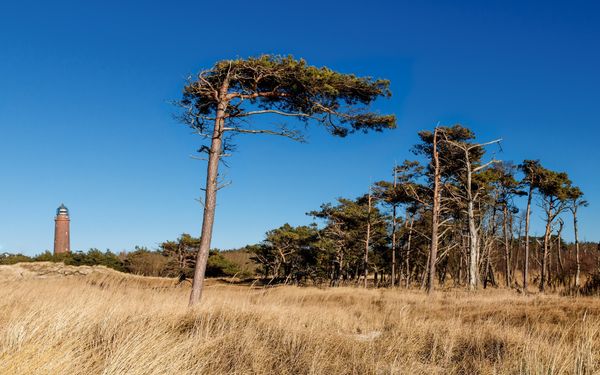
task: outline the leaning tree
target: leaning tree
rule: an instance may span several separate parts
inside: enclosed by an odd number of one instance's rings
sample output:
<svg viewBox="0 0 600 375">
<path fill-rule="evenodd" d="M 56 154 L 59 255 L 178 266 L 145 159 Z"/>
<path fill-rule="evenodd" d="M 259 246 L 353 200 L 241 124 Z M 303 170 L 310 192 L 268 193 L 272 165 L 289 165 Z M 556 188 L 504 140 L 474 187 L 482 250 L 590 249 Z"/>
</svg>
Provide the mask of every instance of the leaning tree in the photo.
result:
<svg viewBox="0 0 600 375">
<path fill-rule="evenodd" d="M 389 81 L 339 73 L 325 67 L 310 66 L 303 60 L 297 60 L 292 57 L 265 55 L 254 58 L 218 61 L 212 68 L 202 71 L 188 81 L 183 90 L 183 97 L 179 103 L 183 108 L 182 120 L 207 141 L 199 150 L 207 154 L 207 169 L 202 230 L 189 305 L 197 304 L 202 296 L 203 283 L 213 229 L 217 192 L 222 185 L 219 179 L 219 162 L 230 149 L 230 136 L 237 134 L 267 134 L 283 136 L 296 140 L 302 140 L 302 133 L 298 124 L 316 123 L 324 126 L 331 134 L 342 137 L 355 131 L 367 132 L 371 130 L 379 131 L 395 127 L 395 115 L 381 115 L 370 110 L 367 106 L 379 97 L 390 97 Z M 251 118 L 263 116 L 267 120 L 277 116 L 298 120 L 279 127 L 256 128 Z"/>
</svg>

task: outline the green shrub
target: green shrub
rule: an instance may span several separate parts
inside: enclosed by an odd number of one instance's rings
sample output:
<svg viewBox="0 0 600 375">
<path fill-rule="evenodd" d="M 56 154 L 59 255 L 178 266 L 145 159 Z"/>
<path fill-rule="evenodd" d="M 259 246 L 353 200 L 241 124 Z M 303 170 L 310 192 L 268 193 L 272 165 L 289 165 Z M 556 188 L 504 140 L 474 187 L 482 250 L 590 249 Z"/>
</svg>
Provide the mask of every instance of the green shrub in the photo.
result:
<svg viewBox="0 0 600 375">
<path fill-rule="evenodd" d="M 3 253 L 5 254 L 0 254 L 0 264 L 5 265 L 9 265 L 18 263 L 23 262 L 30 262 L 34 260 L 30 257 L 22 254 L 17 254 Z"/>
<path fill-rule="evenodd" d="M 216 277 L 240 275 L 241 270 L 237 264 L 227 259 L 222 255 L 220 251 L 211 249 L 207 265 L 206 274 L 207 277 Z"/>
<path fill-rule="evenodd" d="M 166 270 L 169 259 L 157 251 L 150 251 L 146 248 L 136 247 L 135 251 L 126 254 L 123 261 L 124 271 L 135 274 L 147 276 L 167 276 L 167 272 Z"/>
</svg>

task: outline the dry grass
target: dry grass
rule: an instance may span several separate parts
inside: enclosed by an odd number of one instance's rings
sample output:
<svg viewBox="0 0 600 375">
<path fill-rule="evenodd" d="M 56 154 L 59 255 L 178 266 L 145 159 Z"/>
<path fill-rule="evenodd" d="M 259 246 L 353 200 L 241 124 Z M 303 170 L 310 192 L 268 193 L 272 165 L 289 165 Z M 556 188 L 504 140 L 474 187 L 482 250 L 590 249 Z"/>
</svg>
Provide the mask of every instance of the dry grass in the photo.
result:
<svg viewBox="0 0 600 375">
<path fill-rule="evenodd" d="M 257 290 L 241 286 L 209 284 L 202 306 L 192 311 L 186 308 L 188 288 L 173 288 L 171 280 L 141 279 L 109 272 L 76 277 L 30 278 L 0 282 L 0 374 L 293 374 L 445 374 L 450 373 L 477 374 L 551 374 L 555 373 L 590 374 L 600 372 L 600 301 L 590 298 L 577 299 L 555 296 L 520 296 L 508 291 L 483 291 L 473 294 L 456 291 L 440 292 L 431 299 L 416 291 L 368 290 L 347 288 L 327 289 L 285 287 Z"/>
</svg>

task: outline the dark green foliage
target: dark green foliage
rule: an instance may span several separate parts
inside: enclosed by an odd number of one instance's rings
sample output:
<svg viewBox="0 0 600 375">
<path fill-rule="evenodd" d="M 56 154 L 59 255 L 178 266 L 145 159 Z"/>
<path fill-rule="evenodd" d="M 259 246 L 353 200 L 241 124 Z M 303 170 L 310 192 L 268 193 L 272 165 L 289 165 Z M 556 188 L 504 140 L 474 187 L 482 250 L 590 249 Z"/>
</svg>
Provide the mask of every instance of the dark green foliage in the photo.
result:
<svg viewBox="0 0 600 375">
<path fill-rule="evenodd" d="M 565 201 L 570 198 L 571 190 L 571 182 L 566 173 L 562 172 L 557 172 L 545 169 L 543 169 L 538 182 L 538 188 L 539 192 L 544 199 L 552 199 L 558 201 Z"/>
<path fill-rule="evenodd" d="M 303 122 L 315 121 L 323 125 L 334 135 L 343 136 L 356 131 L 366 132 L 370 130 L 380 131 L 384 129 L 395 128 L 395 115 L 380 115 L 368 110 L 367 105 L 377 98 L 390 96 L 389 81 L 339 73 L 325 67 L 310 66 L 303 59 L 297 60 L 290 56 L 265 55 L 254 58 L 218 61 L 212 68 L 199 73 L 196 79 L 191 81 L 185 86 L 181 105 L 187 110 L 183 121 L 203 133 L 205 133 L 205 122 L 214 120 L 218 104 L 224 100 L 228 103 L 226 111 L 228 122 L 233 122 L 237 119 L 259 114 L 268 113 L 294 117 Z M 219 90 L 225 83 L 228 87 L 228 97 L 219 97 Z M 232 130 L 240 130 L 236 125 Z M 292 136 L 291 132 L 283 135 Z"/>
<path fill-rule="evenodd" d="M 166 267 L 169 261 L 170 260 L 159 251 L 151 251 L 143 247 L 136 247 L 134 251 L 126 254 L 123 260 L 123 267 L 125 272 L 141 275 L 150 276 L 167 276 Z"/>
<path fill-rule="evenodd" d="M 220 253 L 223 257 L 232 263 L 237 265 L 240 270 L 238 277 L 243 278 L 249 278 L 255 276 L 258 272 L 258 268 L 256 263 L 251 259 L 254 254 L 250 250 L 257 245 L 247 245 L 247 246 L 237 249 L 222 250 Z"/>
<path fill-rule="evenodd" d="M 69 254 L 64 258 L 63 262 L 68 265 L 72 265 L 76 266 L 85 265 L 91 266 L 96 265 L 102 265 L 120 271 L 124 271 L 123 263 L 120 258 L 109 250 L 103 252 L 97 249 L 90 249 L 87 253 L 83 252 L 74 252 Z M 59 260 L 62 257 L 58 256 Z"/>
<path fill-rule="evenodd" d="M 524 184 L 533 186 L 534 188 L 538 186 L 541 172 L 542 173 L 543 168 L 542 168 L 539 160 L 524 160 L 523 163 L 518 166 L 519 170 L 522 172 L 523 176 L 523 180 L 522 180 Z"/>
<path fill-rule="evenodd" d="M 523 184 L 515 178 L 517 167 L 509 163 L 496 163 L 474 176 L 477 182 L 485 191 L 484 197 L 492 199 L 491 204 L 505 205 L 512 208 L 513 198 L 517 196 L 524 196 L 528 194 L 523 189 Z"/>
<path fill-rule="evenodd" d="M 189 234 L 184 233 L 175 241 L 166 241 L 160 244 L 160 248 L 162 255 L 169 259 L 165 269 L 165 275 L 172 277 L 182 277 L 189 278 L 193 273 L 196 261 L 196 256 L 201 239 L 190 236 Z"/>
<path fill-rule="evenodd" d="M 293 227 L 286 223 L 281 227 L 267 232 L 265 240 L 262 244 L 255 246 L 251 248 L 253 255 L 252 259 L 260 265 L 259 272 L 265 277 L 270 277 L 274 280 L 286 282 L 291 281 L 299 282 L 304 278 L 309 277 L 313 279 L 319 275 L 317 257 L 316 259 L 317 250 L 315 246 L 318 236 L 316 228 L 312 226 L 305 226 Z"/>
<path fill-rule="evenodd" d="M 0 254 L 0 265 L 9 265 L 24 262 L 30 262 L 34 260 L 30 257 L 22 254 L 20 254 L 2 253 L 4 254 Z"/>
<path fill-rule="evenodd" d="M 121 271 L 125 271 L 121 258 L 109 250 L 103 252 L 97 249 L 91 249 L 87 252 L 76 252 L 59 254 L 55 255 L 48 251 L 46 251 L 36 256 L 31 257 L 20 254 L 4 254 L 0 256 L 0 264 L 14 264 L 20 262 L 32 262 L 36 261 L 57 262 L 62 262 L 68 265 L 80 266 L 81 265 L 87 265 L 92 266 L 97 265 L 101 265 Z"/>
<path fill-rule="evenodd" d="M 196 256 L 200 242 L 200 238 L 193 237 L 188 234 L 184 233 L 175 241 L 169 241 L 163 242 L 160 246 L 160 251 L 162 255 L 166 260 L 162 274 L 164 276 L 184 278 L 192 278 L 196 261 Z M 240 267 L 235 263 L 225 258 L 219 250 L 214 249 L 210 251 L 207 265 L 206 276 L 211 277 L 231 276 L 238 275 L 245 276 Z"/>
<path fill-rule="evenodd" d="M 367 223 L 371 224 L 368 268 L 376 271 L 390 268 L 387 260 L 389 253 L 388 219 L 377 207 L 373 207 L 369 215 L 367 197 L 363 196 L 355 200 L 340 198 L 336 205 L 328 204 L 322 205 L 320 210 L 311 212 L 312 216 L 323 221 L 324 225 L 320 232 L 318 247 L 324 252 L 324 258 L 325 262 L 322 266 L 333 279 L 338 280 L 357 279 L 364 271 L 364 266 L 365 239 Z"/>
<path fill-rule="evenodd" d="M 385 181 L 380 181 L 375 184 L 374 192 L 377 199 L 386 204 L 391 205 L 413 205 L 417 202 L 427 200 L 428 192 L 427 188 L 422 182 L 425 175 L 425 169 L 418 161 L 413 161 L 405 160 L 402 165 L 396 167 L 394 173 L 396 181 L 396 187 L 393 182 Z"/>
<path fill-rule="evenodd" d="M 54 255 L 53 253 L 47 250 L 42 253 L 38 255 L 33 258 L 34 261 L 39 261 L 60 262 L 64 262 L 65 259 L 70 257 L 70 254 L 66 253 Z"/>
<path fill-rule="evenodd" d="M 210 253 L 207 265 L 206 274 L 207 277 L 222 277 L 226 276 L 230 277 L 235 276 L 244 276 L 239 266 L 231 261 L 225 258 L 219 250 L 213 249 Z"/>
<path fill-rule="evenodd" d="M 440 169 L 442 179 L 447 179 L 451 178 L 458 179 L 462 178 L 464 166 L 464 152 L 452 143 L 464 145 L 471 144 L 475 139 L 475 133 L 470 129 L 458 124 L 449 127 L 438 127 L 439 140 L 437 148 L 441 162 Z M 433 131 L 425 130 L 418 133 L 422 142 L 413 147 L 413 152 L 417 155 L 425 156 L 427 160 L 432 160 L 433 148 Z M 469 152 L 469 158 L 472 163 L 477 164 L 481 159 L 485 151 L 482 147 L 474 147 Z M 428 165 L 428 175 L 431 175 L 431 170 L 432 166 Z"/>
</svg>

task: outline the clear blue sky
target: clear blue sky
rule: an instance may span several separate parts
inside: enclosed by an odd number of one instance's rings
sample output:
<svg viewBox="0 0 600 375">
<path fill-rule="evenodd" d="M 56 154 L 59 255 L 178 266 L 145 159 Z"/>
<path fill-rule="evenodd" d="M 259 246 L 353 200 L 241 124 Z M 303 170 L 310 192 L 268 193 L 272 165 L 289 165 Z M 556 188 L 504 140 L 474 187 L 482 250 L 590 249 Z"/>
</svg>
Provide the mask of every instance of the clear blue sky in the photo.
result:
<svg viewBox="0 0 600 375">
<path fill-rule="evenodd" d="M 473 1 L 274 1 L 212 2 L 152 1 L 53 2 L 7 1 L 0 3 L 0 203 L 0 250 L 33 254 L 53 247 L 53 214 L 62 201 L 71 209 L 73 249 L 108 248 L 117 251 L 140 245 L 152 247 L 183 232 L 200 233 L 201 208 L 197 201 L 206 165 L 190 158 L 201 141 L 173 119 L 176 109 L 167 102 L 178 98 L 186 76 L 221 59 L 269 53 L 291 54 L 338 70 L 391 79 L 394 98 L 380 103 L 380 109 L 397 113 L 399 129 L 387 133 L 336 139 L 317 128 L 309 132 L 310 144 L 297 144 L 286 139 L 255 136 L 241 137 L 227 173 L 233 184 L 220 193 L 213 246 L 227 248 L 260 241 L 265 231 L 285 223 L 302 224 L 311 221 L 304 213 L 340 196 L 354 197 L 366 191 L 369 182 L 387 177 L 394 161 L 408 158 L 418 130 L 431 127 L 438 121 L 447 124 L 459 122 L 473 128 L 482 140 L 504 137 L 502 160 L 540 159 L 549 168 L 567 171 L 588 196 L 591 206 L 581 212 L 582 238 L 600 241 L 598 143 L 600 73 L 600 9 L 593 2 Z"/>
</svg>

